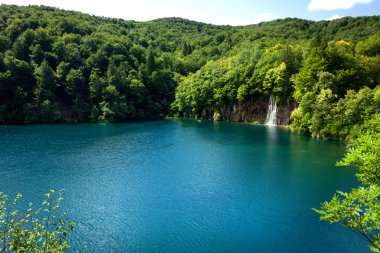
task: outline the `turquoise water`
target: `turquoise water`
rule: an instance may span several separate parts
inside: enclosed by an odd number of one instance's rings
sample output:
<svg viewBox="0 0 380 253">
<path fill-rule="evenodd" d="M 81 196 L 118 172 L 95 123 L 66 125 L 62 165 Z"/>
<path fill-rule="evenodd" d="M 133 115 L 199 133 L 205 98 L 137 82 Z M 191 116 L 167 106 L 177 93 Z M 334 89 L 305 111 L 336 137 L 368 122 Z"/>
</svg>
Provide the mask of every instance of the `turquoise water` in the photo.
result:
<svg viewBox="0 0 380 253">
<path fill-rule="evenodd" d="M 69 211 L 69 215 L 77 223 L 71 237 L 72 251 L 81 251 L 86 247 L 91 252 L 367 252 L 366 244 L 349 231 L 339 226 L 320 222 L 311 207 L 319 207 L 319 203 L 332 197 L 336 189 L 348 190 L 357 184 L 352 169 L 334 167 L 335 162 L 344 154 L 344 145 L 336 142 L 323 141 L 292 134 L 283 129 L 224 122 L 185 120 L 166 120 L 162 121 L 117 124 L 0 126 L 0 190 L 11 195 L 22 193 L 25 199 L 38 203 L 49 189 L 66 189 L 62 208 Z"/>
</svg>

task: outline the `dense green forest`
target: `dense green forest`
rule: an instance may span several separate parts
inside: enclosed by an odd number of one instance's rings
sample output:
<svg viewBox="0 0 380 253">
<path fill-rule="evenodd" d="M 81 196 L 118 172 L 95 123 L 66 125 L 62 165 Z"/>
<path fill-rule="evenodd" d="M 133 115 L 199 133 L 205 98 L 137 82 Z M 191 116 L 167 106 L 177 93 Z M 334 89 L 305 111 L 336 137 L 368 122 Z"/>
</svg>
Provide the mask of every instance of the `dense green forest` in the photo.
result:
<svg viewBox="0 0 380 253">
<path fill-rule="evenodd" d="M 291 18 L 242 27 L 218 26 L 176 18 L 168 18 L 145 22 L 139 22 L 99 17 L 47 7 L 21 7 L 2 5 L 0 9 L 0 122 L 7 123 L 107 121 L 111 122 L 154 118 L 169 115 L 192 117 L 206 117 L 212 113 L 252 99 L 267 101 L 270 95 L 275 98 L 279 106 L 296 105 L 297 109 L 291 115 L 292 131 L 328 138 L 354 137 L 361 125 L 379 112 L 380 106 L 380 45 L 380 17 L 341 18 L 337 20 L 315 22 Z"/>
<path fill-rule="evenodd" d="M 338 165 L 357 167 L 361 186 L 348 193 L 339 192 L 330 202 L 323 203 L 320 209 L 314 209 L 321 215 L 321 219 L 348 227 L 367 240 L 373 252 L 380 252 L 380 225 L 379 221 L 380 175 L 379 163 L 380 137 L 380 16 L 351 18 L 347 17 L 331 21 L 312 21 L 290 18 L 241 27 L 211 25 L 179 18 L 167 18 L 144 22 L 129 21 L 95 16 L 43 6 L 32 6 L 24 7 L 0 5 L 0 123 L 103 122 L 116 122 L 143 119 L 152 119 L 173 116 L 199 118 L 213 118 L 216 114 L 218 119 L 242 121 L 264 121 L 270 97 L 276 101 L 281 113 L 280 117 L 289 117 L 291 131 L 320 138 L 345 140 L 351 143 L 346 155 Z M 15 247 L 36 248 L 48 244 L 40 240 L 38 244 L 28 244 L 23 238 L 44 235 L 45 240 L 62 239 L 57 247 L 63 250 L 67 249 L 66 233 L 73 228 L 68 222 L 51 234 L 39 228 L 30 232 L 30 225 L 21 230 L 27 221 L 23 219 L 3 227 L 14 226 L 19 231 L 5 247 Z M 8 206 L 8 197 L 0 193 L 0 207 Z M 28 209 L 27 215 L 33 215 L 32 209 Z M 17 208 L 16 204 L 10 204 L 9 208 Z M 236 111 L 241 115 L 231 118 Z M 3 232 L 3 239 L 10 236 Z M 254 113 L 255 117 L 244 117 Z"/>
</svg>

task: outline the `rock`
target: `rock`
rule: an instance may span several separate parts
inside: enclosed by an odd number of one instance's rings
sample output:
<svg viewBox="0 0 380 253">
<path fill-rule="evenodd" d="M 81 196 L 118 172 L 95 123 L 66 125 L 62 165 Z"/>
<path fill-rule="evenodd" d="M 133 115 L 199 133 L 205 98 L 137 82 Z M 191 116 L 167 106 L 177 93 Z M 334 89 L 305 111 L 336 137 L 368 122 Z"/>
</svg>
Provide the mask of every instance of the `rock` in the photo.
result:
<svg viewBox="0 0 380 253">
<path fill-rule="evenodd" d="M 222 115 L 220 114 L 222 113 L 216 112 L 215 112 L 213 116 L 213 119 L 216 121 L 222 121 L 223 119 Z"/>
<path fill-rule="evenodd" d="M 214 110 L 210 110 L 204 109 L 201 115 L 203 119 L 212 119 L 216 121 L 226 120 L 238 122 L 253 122 L 257 123 L 264 124 L 267 114 L 269 98 L 257 97 L 252 97 L 244 101 L 233 104 L 220 108 L 215 108 Z M 286 126 L 290 124 L 290 116 L 292 111 L 296 108 L 296 104 L 287 102 L 288 103 L 282 103 L 277 105 L 277 125 L 284 125 Z"/>
</svg>

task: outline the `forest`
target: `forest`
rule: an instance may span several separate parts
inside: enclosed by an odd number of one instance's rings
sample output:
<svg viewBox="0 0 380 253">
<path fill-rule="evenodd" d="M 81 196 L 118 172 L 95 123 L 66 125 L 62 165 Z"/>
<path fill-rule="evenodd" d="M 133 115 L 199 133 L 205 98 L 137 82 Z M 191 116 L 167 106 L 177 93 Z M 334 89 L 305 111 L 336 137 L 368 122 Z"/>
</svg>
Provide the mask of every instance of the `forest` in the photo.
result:
<svg viewBox="0 0 380 253">
<path fill-rule="evenodd" d="M 294 105 L 295 109 L 290 116 L 291 129 L 296 132 L 323 138 L 338 139 L 350 139 L 356 136 L 361 126 L 379 113 L 380 103 L 380 16 L 354 18 L 348 17 L 332 21 L 321 21 L 317 22 L 290 18 L 241 27 L 219 26 L 176 18 L 166 18 L 145 22 L 139 22 L 93 16 L 76 12 L 41 6 L 22 7 L 2 5 L 0 9 L 0 123 L 96 122 L 113 122 L 174 116 L 204 118 L 216 111 L 253 99 L 261 101 L 274 97 L 278 105 Z"/>
<path fill-rule="evenodd" d="M 94 16 L 50 7 L 0 5 L 0 124 L 67 123 L 92 122 L 119 122 L 178 117 L 263 123 L 267 110 L 268 101 L 275 101 L 285 121 L 279 119 L 277 123 L 289 126 L 293 132 L 318 138 L 340 140 L 349 143 L 346 155 L 337 165 L 356 167 L 360 186 L 347 193 L 339 191 L 329 202 L 322 203 L 320 209 L 313 209 L 320 215 L 320 219 L 345 226 L 367 241 L 372 252 L 380 252 L 380 158 L 380 16 L 364 17 L 346 17 L 330 21 L 311 21 L 292 18 L 281 19 L 247 26 L 220 26 L 177 18 L 165 18 L 144 22 Z M 0 245 L 4 251 L 31 251 L 38 248 L 47 251 L 65 252 L 69 247 L 67 233 L 73 229 L 73 224 L 55 213 L 62 199 L 60 191 L 56 203 L 50 197 L 55 191 L 49 191 L 41 208 L 33 209 L 30 204 L 24 217 L 18 221 L 17 202 L 21 197 L 20 193 L 14 200 L 0 192 Z M 39 221 L 38 214 L 41 210 L 46 217 Z M 126 146 L 117 151 L 118 156 Z"/>
</svg>

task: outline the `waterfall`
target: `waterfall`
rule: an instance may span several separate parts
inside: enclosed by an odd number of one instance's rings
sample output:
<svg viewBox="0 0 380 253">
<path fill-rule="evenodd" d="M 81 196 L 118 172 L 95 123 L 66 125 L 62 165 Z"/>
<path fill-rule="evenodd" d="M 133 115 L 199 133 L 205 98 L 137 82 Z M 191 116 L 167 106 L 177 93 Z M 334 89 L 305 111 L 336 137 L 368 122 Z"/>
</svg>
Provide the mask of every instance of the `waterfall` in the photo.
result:
<svg viewBox="0 0 380 253">
<path fill-rule="evenodd" d="M 270 96 L 270 98 L 267 113 L 266 119 L 265 121 L 265 125 L 268 125 L 273 126 L 277 124 L 277 107 L 276 102 L 274 96 Z"/>
</svg>

